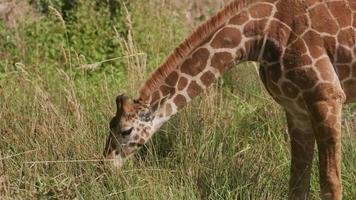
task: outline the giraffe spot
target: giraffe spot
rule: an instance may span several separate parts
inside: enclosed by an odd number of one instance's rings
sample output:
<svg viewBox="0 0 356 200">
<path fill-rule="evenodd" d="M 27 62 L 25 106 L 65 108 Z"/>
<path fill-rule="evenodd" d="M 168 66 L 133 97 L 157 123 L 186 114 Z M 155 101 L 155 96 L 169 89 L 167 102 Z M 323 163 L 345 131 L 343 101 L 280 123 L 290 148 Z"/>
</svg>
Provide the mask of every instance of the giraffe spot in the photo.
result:
<svg viewBox="0 0 356 200">
<path fill-rule="evenodd" d="M 182 90 L 186 87 L 188 83 L 188 79 L 184 77 L 182 77 L 179 79 L 178 86 L 178 90 L 181 91 Z"/>
<path fill-rule="evenodd" d="M 202 40 L 201 44 L 206 44 L 211 42 L 213 37 L 214 37 L 214 34 L 210 34 L 212 35 L 209 35 L 206 39 Z M 222 27 L 221 25 L 218 29 Z"/>
<path fill-rule="evenodd" d="M 151 104 L 151 110 L 154 112 L 158 110 L 159 102 L 154 102 L 156 103 Z"/>
<path fill-rule="evenodd" d="M 267 90 L 272 94 L 276 96 L 280 96 L 282 93 L 278 85 L 274 83 L 270 82 L 269 83 L 268 85 L 267 83 Z"/>
<path fill-rule="evenodd" d="M 288 42 L 289 37 L 291 30 L 290 32 L 290 28 L 283 24 L 275 20 L 272 20 L 270 23 L 268 30 L 268 37 L 273 39 L 273 40 L 277 41 L 278 44 L 280 44 L 280 46 L 285 46 Z"/>
<path fill-rule="evenodd" d="M 290 55 L 295 55 L 299 56 L 305 54 L 307 52 L 307 48 L 304 41 L 302 39 L 298 39 L 295 41 L 289 46 L 288 47 L 285 52 L 285 54 Z"/>
<path fill-rule="evenodd" d="M 286 1 L 280 0 L 282 1 L 277 1 L 276 8 L 277 8 L 277 12 L 275 13 L 274 18 L 278 19 L 282 21 L 289 26 L 292 26 L 295 21 L 295 16 L 300 16 L 300 15 L 305 13 L 305 7 L 299 2 L 301 1 Z"/>
<path fill-rule="evenodd" d="M 326 5 L 322 4 L 319 4 L 312 8 L 309 13 L 310 15 L 311 22 L 312 28 L 316 30 L 317 32 L 333 34 L 336 34 L 338 29 L 338 26 L 329 13 L 327 8 Z M 326 25 L 327 23 L 327 27 Z"/>
<path fill-rule="evenodd" d="M 145 139 L 141 138 L 140 140 L 139 138 L 138 144 L 143 145 L 145 144 Z"/>
<path fill-rule="evenodd" d="M 351 63 L 353 58 L 352 57 L 352 52 L 344 47 L 342 46 L 338 46 L 337 51 L 337 58 L 336 62 L 339 63 Z"/>
<path fill-rule="evenodd" d="M 356 77 L 356 62 L 354 62 L 352 66 L 353 76 L 355 79 Z"/>
<path fill-rule="evenodd" d="M 159 99 L 160 99 L 160 94 L 158 90 L 156 91 L 152 94 L 151 100 L 151 104 L 155 102 Z"/>
<path fill-rule="evenodd" d="M 299 89 L 290 82 L 283 82 L 281 86 L 283 92 L 286 97 L 291 98 L 293 99 L 297 97 L 299 93 Z"/>
<path fill-rule="evenodd" d="M 311 68 L 306 68 L 300 69 L 300 67 L 286 73 L 286 78 L 288 79 L 302 89 L 308 89 L 313 87 L 318 81 L 318 77 L 315 71 Z"/>
<path fill-rule="evenodd" d="M 175 86 L 177 82 L 178 78 L 179 77 L 177 72 L 172 72 L 172 73 L 168 75 L 165 81 L 166 84 L 170 86 Z"/>
<path fill-rule="evenodd" d="M 325 121 L 326 118 L 329 112 L 329 106 L 327 102 L 319 102 L 321 103 L 314 104 L 310 106 L 310 110 L 312 114 L 314 120 L 318 121 L 316 122 L 321 122 Z M 324 131 L 319 132 L 321 133 Z"/>
<path fill-rule="evenodd" d="M 356 1 L 349 1 L 350 8 L 353 10 L 356 10 Z"/>
<path fill-rule="evenodd" d="M 149 133 L 147 128 L 145 128 L 142 133 L 142 136 L 146 138 L 149 136 Z"/>
<path fill-rule="evenodd" d="M 336 65 L 336 70 L 340 81 L 341 80 L 345 80 L 350 77 L 351 71 L 350 66 L 345 64 L 344 65 L 340 64 L 342 65 Z"/>
<path fill-rule="evenodd" d="M 261 20 L 253 20 L 247 23 L 244 27 L 244 28 L 243 32 L 245 37 L 253 37 L 257 36 L 264 31 L 265 26 L 267 22 L 267 20 L 265 19 Z"/>
<path fill-rule="evenodd" d="M 310 101 L 311 102 L 313 103 L 316 102 L 312 100 L 314 100 L 316 95 L 315 96 L 314 92 L 309 91 L 305 91 L 304 93 L 303 91 L 303 98 L 307 105 Z"/>
<path fill-rule="evenodd" d="M 324 46 L 327 52 L 327 53 L 331 60 L 332 63 L 334 60 L 336 49 L 336 39 L 334 37 L 326 36 L 324 37 L 323 38 L 324 42 Z"/>
<path fill-rule="evenodd" d="M 275 83 L 277 83 L 280 79 L 282 74 L 281 70 L 281 66 L 278 64 L 277 64 L 267 67 L 267 73 L 270 79 Z"/>
<path fill-rule="evenodd" d="M 134 140 L 138 140 L 139 139 L 139 135 L 135 135 L 133 138 Z"/>
<path fill-rule="evenodd" d="M 334 79 L 334 71 L 333 67 L 328 58 L 322 58 L 324 59 L 319 59 L 316 63 L 316 68 L 319 72 L 321 76 L 321 78 L 325 81 L 333 81 Z"/>
<path fill-rule="evenodd" d="M 343 93 L 338 86 L 333 83 L 320 83 L 316 85 L 313 90 L 310 90 L 303 93 L 303 97 L 306 102 L 307 105 L 313 104 L 316 102 L 326 101 L 332 99 L 344 99 L 344 95 Z"/>
<path fill-rule="evenodd" d="M 246 11 L 244 11 L 236 15 L 230 19 L 229 24 L 237 25 L 241 25 L 248 21 L 249 19 L 248 15 Z"/>
<path fill-rule="evenodd" d="M 304 1 L 307 6 L 310 7 L 316 3 L 320 1 L 317 0 L 306 0 Z"/>
<path fill-rule="evenodd" d="M 353 27 L 356 27 L 356 13 L 354 13 L 353 16 Z"/>
<path fill-rule="evenodd" d="M 292 51 L 287 50 L 285 53 L 285 54 L 282 59 L 283 60 L 283 64 L 286 69 L 290 69 L 303 67 L 312 65 L 312 61 L 310 57 L 308 55 L 304 55 L 300 56 L 300 54 L 295 53 Z"/>
<path fill-rule="evenodd" d="M 173 110 L 172 111 L 172 107 L 168 102 L 165 107 L 165 116 L 167 116 L 167 117 L 171 115 Z"/>
<path fill-rule="evenodd" d="M 176 96 L 173 101 L 175 104 L 179 109 L 183 107 L 185 105 L 186 105 L 187 102 L 185 97 L 182 95 L 180 94 Z"/>
<path fill-rule="evenodd" d="M 161 87 L 160 85 L 160 90 L 163 96 L 164 97 L 168 95 L 173 94 L 175 92 L 175 88 L 164 85 L 162 85 Z"/>
<path fill-rule="evenodd" d="M 326 119 L 328 124 L 332 126 L 336 129 L 338 122 L 338 118 L 335 114 L 337 113 L 333 113 L 328 115 L 327 114 L 327 119 Z"/>
<path fill-rule="evenodd" d="M 191 58 L 189 58 L 185 61 L 184 62 L 181 67 L 181 72 L 182 72 L 191 76 L 195 76 L 201 72 L 202 71 L 203 71 L 206 66 L 208 58 L 209 58 L 209 51 L 205 48 L 200 48 L 194 53 L 193 54 Z"/>
<path fill-rule="evenodd" d="M 187 91 L 188 94 L 191 99 L 192 99 L 198 95 L 202 92 L 202 88 L 198 85 L 196 81 L 192 81 L 189 85 Z"/>
<path fill-rule="evenodd" d="M 304 15 L 297 16 L 295 19 L 295 24 L 293 24 L 291 28 L 292 28 L 295 33 L 299 35 L 306 31 L 309 27 L 310 26 L 307 14 L 302 14 Z"/>
<path fill-rule="evenodd" d="M 354 99 L 355 99 L 356 95 L 356 90 L 353 88 L 356 88 L 356 80 L 352 79 L 350 80 L 348 80 L 343 83 L 345 93 L 347 97 L 347 98 Z"/>
<path fill-rule="evenodd" d="M 265 48 L 263 52 L 263 56 L 262 57 L 263 61 L 269 62 L 269 63 L 278 61 L 280 57 L 281 53 L 281 49 L 277 47 L 275 43 L 273 41 L 269 40 L 267 40 L 265 46 Z"/>
<path fill-rule="evenodd" d="M 345 1 L 338 1 L 330 2 L 331 1 L 327 2 L 328 7 L 331 13 L 337 21 L 340 27 L 341 28 L 346 27 L 351 25 L 352 15 L 352 13 Z"/>
<path fill-rule="evenodd" d="M 211 43 L 211 47 L 219 49 L 220 48 L 233 48 L 238 46 L 240 42 L 242 37 L 240 31 L 238 30 L 239 29 L 227 27 L 229 28 L 224 28 L 221 30 L 220 30 Z"/>
<path fill-rule="evenodd" d="M 317 58 L 324 54 L 324 49 L 322 48 L 323 44 L 323 42 L 319 34 L 313 31 L 308 31 L 308 32 L 304 34 L 303 38 L 308 48 L 310 53 L 313 58 Z"/>
<path fill-rule="evenodd" d="M 202 75 L 200 79 L 201 79 L 202 83 L 206 86 L 208 86 L 215 80 L 215 76 L 212 72 L 208 71 Z"/>
<path fill-rule="evenodd" d="M 217 52 L 219 53 L 215 53 L 211 60 L 211 66 L 217 69 L 222 73 L 226 70 L 233 61 L 233 58 L 231 54 L 227 52 Z"/>
<path fill-rule="evenodd" d="M 271 5 L 267 4 L 256 4 L 252 6 L 251 7 L 249 10 L 250 14 L 253 18 L 260 18 L 269 17 L 271 14 L 273 7 Z"/>
<path fill-rule="evenodd" d="M 307 107 L 306 107 L 304 99 L 301 97 L 300 96 L 297 100 L 297 104 L 301 109 L 306 110 L 307 110 Z"/>
<path fill-rule="evenodd" d="M 350 45 L 356 44 L 356 36 L 355 31 L 351 28 L 347 28 L 349 29 L 344 29 L 340 31 L 340 34 L 339 32 L 337 39 L 338 37 L 338 42 L 343 45 L 347 45 L 352 46 Z"/>
</svg>

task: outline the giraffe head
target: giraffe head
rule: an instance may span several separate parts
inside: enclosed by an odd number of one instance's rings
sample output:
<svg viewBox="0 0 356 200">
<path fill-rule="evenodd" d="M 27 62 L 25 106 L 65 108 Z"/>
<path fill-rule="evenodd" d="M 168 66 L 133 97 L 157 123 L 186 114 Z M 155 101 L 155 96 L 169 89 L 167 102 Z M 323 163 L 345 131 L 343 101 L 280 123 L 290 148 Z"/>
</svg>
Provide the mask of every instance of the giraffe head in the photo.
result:
<svg viewBox="0 0 356 200">
<path fill-rule="evenodd" d="M 131 101 L 126 97 L 120 94 L 116 99 L 117 111 L 115 115 L 110 122 L 110 133 L 107 140 L 104 152 L 104 156 L 108 159 L 113 159 L 113 166 L 120 168 L 122 165 L 125 159 L 132 155 L 146 143 L 151 137 L 155 131 L 159 128 L 157 125 L 157 118 L 156 113 L 150 105 L 142 102 L 143 101 Z"/>
</svg>

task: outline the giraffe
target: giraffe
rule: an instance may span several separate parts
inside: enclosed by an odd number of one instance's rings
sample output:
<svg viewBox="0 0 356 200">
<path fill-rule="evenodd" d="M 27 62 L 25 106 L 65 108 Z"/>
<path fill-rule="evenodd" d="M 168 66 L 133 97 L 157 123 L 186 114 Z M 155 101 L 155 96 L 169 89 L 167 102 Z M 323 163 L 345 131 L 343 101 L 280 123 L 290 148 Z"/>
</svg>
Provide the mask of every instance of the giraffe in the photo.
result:
<svg viewBox="0 0 356 200">
<path fill-rule="evenodd" d="M 342 200 L 341 167 L 341 118 L 343 104 L 356 102 L 356 0 L 234 0 L 214 16 L 195 30 L 191 35 L 170 54 L 162 65 L 157 69 L 140 89 L 138 98 L 132 101 L 122 95 L 116 98 L 117 111 L 110 123 L 111 131 L 106 143 L 104 154 L 107 159 L 113 159 L 116 166 L 121 167 L 124 161 L 146 143 L 161 126 L 235 64 L 247 61 L 255 61 L 260 63 L 260 77 L 270 95 L 285 110 L 291 143 L 291 174 L 289 182 L 289 199 L 309 199 L 309 193 L 312 163 L 315 145 L 318 149 L 320 185 L 320 194 L 322 199 Z"/>
</svg>

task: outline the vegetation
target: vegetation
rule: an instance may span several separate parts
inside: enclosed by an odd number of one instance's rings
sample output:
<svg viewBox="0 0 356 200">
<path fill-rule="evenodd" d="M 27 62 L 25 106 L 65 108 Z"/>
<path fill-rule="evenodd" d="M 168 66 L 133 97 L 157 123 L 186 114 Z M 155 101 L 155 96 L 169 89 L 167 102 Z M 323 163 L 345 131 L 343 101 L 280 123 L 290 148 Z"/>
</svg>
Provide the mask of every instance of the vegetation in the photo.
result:
<svg viewBox="0 0 356 200">
<path fill-rule="evenodd" d="M 288 191 L 289 168 L 290 164 L 289 143 L 284 115 L 280 107 L 268 96 L 260 82 L 253 63 L 237 66 L 160 129 L 149 144 L 127 163 L 122 171 L 116 171 L 99 164 L 108 130 L 108 123 L 115 111 L 114 98 L 122 92 L 135 97 L 142 82 L 164 59 L 168 54 L 191 30 L 184 25 L 185 19 L 184 10 L 162 0 L 145 1 L 141 0 L 120 1 L 115 8 L 99 1 L 76 0 L 75 9 L 63 9 L 65 0 L 42 1 L 30 0 L 31 5 L 43 14 L 31 24 L 24 20 L 16 29 L 9 29 L 0 21 L 0 199 L 187 199 L 286 199 Z M 343 126 L 343 169 L 344 199 L 356 198 L 356 141 L 352 121 L 352 111 L 355 105 L 345 107 Z M 312 183 L 312 199 L 319 199 L 317 165 L 315 161 Z"/>
</svg>

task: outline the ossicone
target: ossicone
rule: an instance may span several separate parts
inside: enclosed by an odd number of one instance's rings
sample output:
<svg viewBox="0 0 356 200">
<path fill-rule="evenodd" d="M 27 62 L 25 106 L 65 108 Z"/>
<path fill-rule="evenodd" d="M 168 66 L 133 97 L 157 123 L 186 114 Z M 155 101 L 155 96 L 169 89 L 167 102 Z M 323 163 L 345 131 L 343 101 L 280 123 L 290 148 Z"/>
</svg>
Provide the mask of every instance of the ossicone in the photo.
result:
<svg viewBox="0 0 356 200">
<path fill-rule="evenodd" d="M 122 114 L 125 101 L 127 100 L 127 97 L 125 95 L 121 94 L 122 95 L 118 95 L 116 98 L 116 102 L 117 110 L 116 115 L 119 116 Z"/>
</svg>

